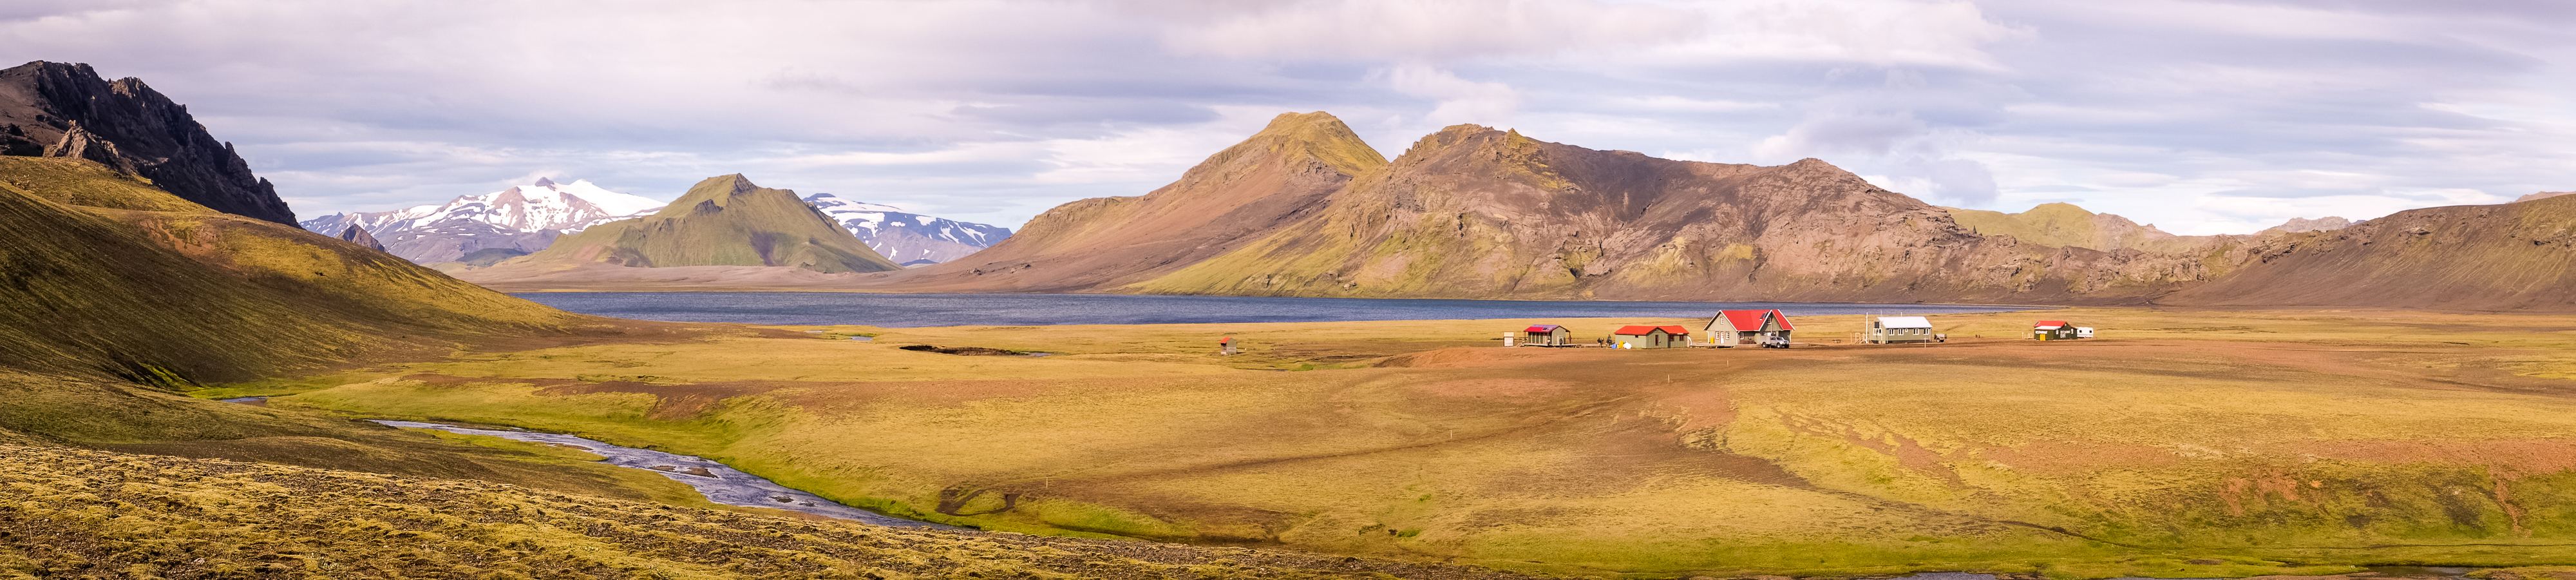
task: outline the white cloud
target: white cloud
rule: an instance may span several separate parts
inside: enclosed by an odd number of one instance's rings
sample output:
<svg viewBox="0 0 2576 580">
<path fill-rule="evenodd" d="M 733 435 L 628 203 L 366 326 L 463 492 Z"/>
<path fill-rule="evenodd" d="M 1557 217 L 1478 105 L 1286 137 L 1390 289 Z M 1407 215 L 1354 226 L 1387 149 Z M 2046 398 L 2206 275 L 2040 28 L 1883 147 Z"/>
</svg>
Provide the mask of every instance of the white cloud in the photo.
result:
<svg viewBox="0 0 2576 580">
<path fill-rule="evenodd" d="M 1254 59 L 1348 59 L 1416 62 L 1494 56 L 1546 56 L 1568 51 L 1613 50 L 1685 39 L 1701 34 L 1704 20 L 1688 9 L 1650 4 L 1580 0 L 1420 0 L 1393 2 L 1373 0 L 1294 0 L 1240 5 L 1240 9 L 1211 14 L 1198 13 L 1166 33 L 1169 46 L 1184 53 Z"/>
<path fill-rule="evenodd" d="M 1400 93 L 1413 96 L 1435 99 L 1438 103 L 1423 119 L 1439 125 L 1470 123 L 1501 125 L 1508 121 L 1521 104 L 1521 93 L 1502 82 L 1480 82 L 1465 80 L 1449 72 L 1421 66 L 1400 66 L 1385 72 L 1392 89 Z"/>
</svg>

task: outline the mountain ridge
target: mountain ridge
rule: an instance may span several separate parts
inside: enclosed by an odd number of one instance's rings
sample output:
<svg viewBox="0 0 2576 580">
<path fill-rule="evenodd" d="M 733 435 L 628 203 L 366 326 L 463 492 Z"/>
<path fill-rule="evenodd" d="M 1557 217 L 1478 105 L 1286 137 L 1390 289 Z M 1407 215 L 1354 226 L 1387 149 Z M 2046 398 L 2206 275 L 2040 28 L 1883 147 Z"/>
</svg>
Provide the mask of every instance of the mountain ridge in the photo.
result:
<svg viewBox="0 0 2576 580">
<path fill-rule="evenodd" d="M 230 143 L 217 140 L 180 105 L 133 76 L 108 82 L 87 65 L 34 61 L 0 71 L 0 153 L 15 156 L 69 157 L 95 161 L 112 170 L 137 176 L 179 197 L 219 211 L 292 225 L 298 220 L 267 179 L 257 177 Z"/>
</svg>

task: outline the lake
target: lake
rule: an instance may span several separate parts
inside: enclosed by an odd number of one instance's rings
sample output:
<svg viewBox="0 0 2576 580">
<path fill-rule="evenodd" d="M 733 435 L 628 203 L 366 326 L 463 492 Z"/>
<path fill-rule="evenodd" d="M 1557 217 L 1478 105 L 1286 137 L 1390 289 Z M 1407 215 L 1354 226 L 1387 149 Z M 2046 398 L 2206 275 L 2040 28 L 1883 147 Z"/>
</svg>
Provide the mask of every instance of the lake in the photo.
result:
<svg viewBox="0 0 2576 580">
<path fill-rule="evenodd" d="M 773 325 L 862 325 L 882 327 L 917 327 L 969 325 L 1034 326 L 1041 325 L 1301 322 L 1594 317 L 1652 319 L 1707 317 L 1726 309 L 1779 309 L 1792 316 L 1863 314 L 1899 315 L 2014 311 L 2034 308 L 1959 305 L 1727 302 L 1534 301 L 1310 298 L 1199 296 L 1017 294 L 879 294 L 820 292 L 557 292 L 512 295 L 571 312 L 621 318 L 689 322 L 719 322 Z"/>
</svg>

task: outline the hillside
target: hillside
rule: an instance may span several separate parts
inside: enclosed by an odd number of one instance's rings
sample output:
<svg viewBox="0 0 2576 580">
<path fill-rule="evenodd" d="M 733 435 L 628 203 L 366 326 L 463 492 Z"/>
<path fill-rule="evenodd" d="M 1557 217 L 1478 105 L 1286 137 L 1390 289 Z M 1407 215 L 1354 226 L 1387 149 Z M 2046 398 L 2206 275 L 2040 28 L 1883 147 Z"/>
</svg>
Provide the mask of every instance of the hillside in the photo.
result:
<svg viewBox="0 0 2576 580">
<path fill-rule="evenodd" d="M 543 251 L 500 263 L 489 271 L 544 272 L 566 270 L 589 262 L 631 267 L 722 266 L 785 266 L 827 273 L 887 271 L 901 269 L 788 190 L 761 188 L 740 174 L 708 178 L 656 213 L 643 217 L 603 223 L 557 239 Z M 506 276 L 514 274 L 477 270 L 464 274 L 470 279 L 480 276 Z"/>
<path fill-rule="evenodd" d="M 1954 222 L 1976 234 L 1987 236 L 2010 235 L 2020 240 L 2044 245 L 2085 248 L 2106 251 L 2128 248 L 2157 249 L 2171 244 L 2159 245 L 2179 237 L 2157 229 L 2152 225 L 2140 225 L 2121 216 L 2094 213 L 2069 203 L 2046 203 L 2021 213 L 2009 213 L 1944 207 Z"/>
<path fill-rule="evenodd" d="M 1006 240 L 967 258 L 900 273 L 898 286 L 909 291 L 1001 291 L 1012 292 L 1101 291 L 1152 278 L 1223 253 L 1255 237 L 1299 222 L 1331 193 L 1358 176 L 1385 166 L 1385 159 L 1334 116 L 1319 112 L 1280 115 L 1256 135 L 1217 153 L 1183 174 L 1178 181 L 1141 196 L 1086 199 L 1065 204 L 1039 215 Z"/>
<path fill-rule="evenodd" d="M 0 577 L 38 577 L 84 570 L 150 570 L 156 578 L 659 578 L 663 579 L 1112 578 L 1125 580 L 1239 578 L 1450 580 L 1532 578 L 1483 568 L 1265 551 L 987 533 L 932 532 L 675 507 L 474 481 L 389 477 L 375 474 L 72 450 L 0 446 L 0 522 Z M 100 525 L 96 511 L 113 507 L 113 525 Z"/>
<path fill-rule="evenodd" d="M 107 82 L 87 65 L 36 61 L 0 71 L 0 154 L 12 156 L 43 156 L 87 159 L 122 172 L 142 177 L 157 187 L 214 210 L 284 224 L 296 224 L 294 215 L 267 180 L 256 177 L 229 143 L 218 141 L 180 105 L 133 77 Z"/>
<path fill-rule="evenodd" d="M 2439 207 L 2405 211 L 2340 229 L 2287 234 L 2269 244 L 2238 272 L 2158 299 L 2157 303 L 2182 306 L 2348 306 L 2497 311 L 2576 311 L 2576 237 L 2576 196 L 2560 196 L 2507 204 Z"/>
</svg>

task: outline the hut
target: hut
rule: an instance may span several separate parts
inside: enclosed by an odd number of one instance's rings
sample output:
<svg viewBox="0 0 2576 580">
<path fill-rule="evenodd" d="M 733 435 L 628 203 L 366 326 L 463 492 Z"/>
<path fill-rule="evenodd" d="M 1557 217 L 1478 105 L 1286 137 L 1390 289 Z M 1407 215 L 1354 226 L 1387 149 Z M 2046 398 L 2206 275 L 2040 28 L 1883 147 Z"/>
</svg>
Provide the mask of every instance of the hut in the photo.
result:
<svg viewBox="0 0 2576 580">
<path fill-rule="evenodd" d="M 1625 349 L 1649 349 L 1672 348 L 1687 346 L 1688 334 L 1686 327 L 1675 325 L 1650 326 L 1646 325 L 1629 325 L 1619 329 L 1611 335 L 1613 347 Z"/>
<path fill-rule="evenodd" d="M 1862 342 L 1872 344 L 1916 343 L 1934 342 L 1941 337 L 1933 332 L 1933 327 L 1926 317 L 1918 316 L 1874 316 L 1869 320 L 1864 329 Z"/>
<path fill-rule="evenodd" d="M 2079 328 L 2065 321 L 2039 321 L 2034 325 L 2033 338 L 2037 340 L 2067 340 L 2081 338 L 2089 338 L 2091 333 L 2089 327 Z"/>
<path fill-rule="evenodd" d="M 1234 338 L 1228 337 L 1223 337 L 1218 341 L 1222 355 L 1232 355 L 1237 354 L 1237 345 Z"/>
<path fill-rule="evenodd" d="M 1523 331 L 1523 339 L 1520 344 L 1531 346 L 1572 346 L 1570 330 L 1560 325 L 1546 324 L 1531 325 Z"/>
<path fill-rule="evenodd" d="M 1727 347 L 1739 345 L 1786 346 L 1790 340 L 1794 327 L 1780 310 L 1730 310 L 1722 311 L 1712 318 L 1706 327 L 1713 346 Z"/>
</svg>

